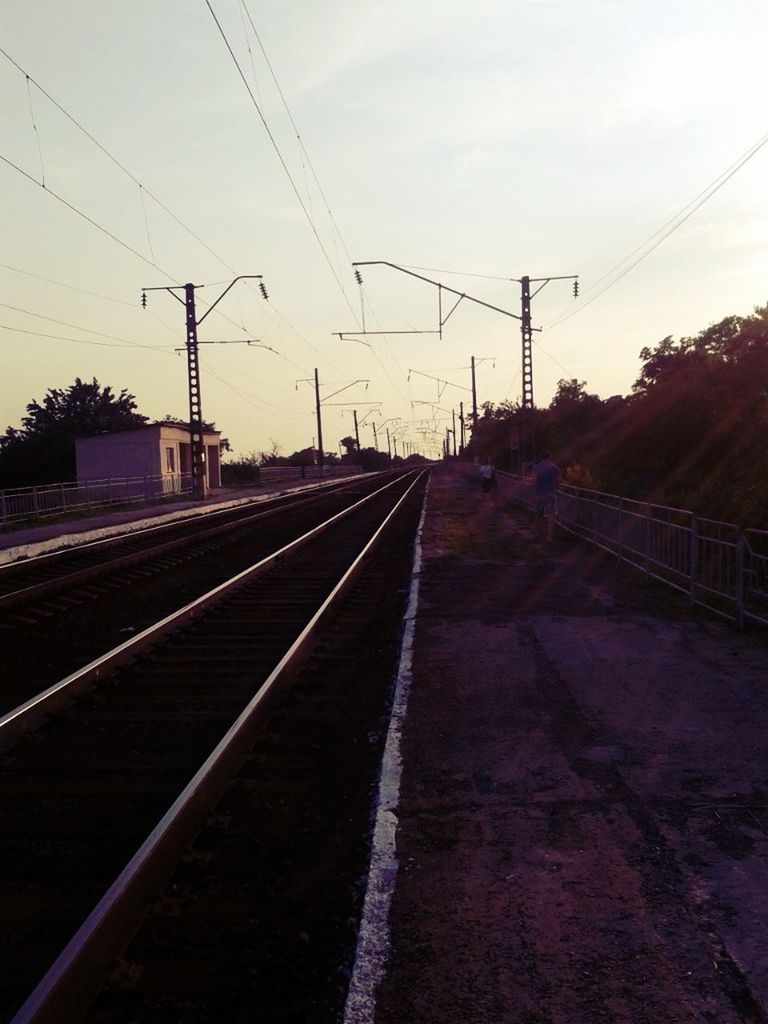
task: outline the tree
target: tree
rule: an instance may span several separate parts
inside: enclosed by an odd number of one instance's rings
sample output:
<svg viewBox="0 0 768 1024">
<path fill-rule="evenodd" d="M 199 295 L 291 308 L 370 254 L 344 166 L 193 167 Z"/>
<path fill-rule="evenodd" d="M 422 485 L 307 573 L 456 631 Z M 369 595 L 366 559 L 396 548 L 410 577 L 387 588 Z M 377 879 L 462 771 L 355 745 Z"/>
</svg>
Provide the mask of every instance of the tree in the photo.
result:
<svg viewBox="0 0 768 1024">
<path fill-rule="evenodd" d="M 75 438 L 136 428 L 147 422 L 148 418 L 136 412 L 136 398 L 123 389 L 117 397 L 110 386 L 102 388 L 95 378 L 88 384 L 78 378 L 67 389 L 49 389 L 41 403 L 35 400 L 29 403 L 20 428 L 8 427 L 0 440 L 0 487 L 23 486 L 69 480 L 75 478 Z"/>
<path fill-rule="evenodd" d="M 271 448 L 267 451 L 262 449 L 260 456 L 259 464 L 264 466 L 277 465 L 285 462 L 281 454 L 281 445 L 270 437 L 270 442 Z"/>
<path fill-rule="evenodd" d="M 264 452 L 258 453 L 253 451 L 249 454 L 228 462 L 222 462 L 221 467 L 222 485 L 227 486 L 243 486 L 257 484 L 259 480 L 259 466 L 271 464 L 264 461 Z"/>
<path fill-rule="evenodd" d="M 351 461 L 357 452 L 357 443 L 355 438 L 351 436 L 347 436 L 339 440 L 339 444 L 345 449 L 346 457 Z"/>
</svg>

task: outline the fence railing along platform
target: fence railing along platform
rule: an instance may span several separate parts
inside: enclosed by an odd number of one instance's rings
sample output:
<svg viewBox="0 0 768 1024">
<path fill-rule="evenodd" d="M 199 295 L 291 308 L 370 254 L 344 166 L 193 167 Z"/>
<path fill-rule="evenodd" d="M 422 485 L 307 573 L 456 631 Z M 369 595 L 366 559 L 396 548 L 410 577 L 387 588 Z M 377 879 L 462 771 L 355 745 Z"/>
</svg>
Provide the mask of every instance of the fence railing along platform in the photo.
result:
<svg viewBox="0 0 768 1024">
<path fill-rule="evenodd" d="M 649 576 L 688 595 L 692 603 L 706 608 L 741 625 L 752 622 L 768 625 L 768 531 L 741 528 L 735 524 L 708 519 L 690 511 L 630 499 L 562 484 L 558 491 L 556 521 L 559 527 L 603 549 Z M 535 503 L 533 480 L 501 473 L 514 497 L 533 508 Z"/>
<path fill-rule="evenodd" d="M 31 487 L 0 490 L 0 525 L 28 520 L 48 518 L 73 512 L 118 505 L 149 503 L 192 494 L 192 479 L 190 474 L 166 474 L 162 475 L 65 482 Z M 316 466 L 301 467 L 297 466 L 260 467 L 253 485 L 288 482 L 292 480 L 343 477 L 360 473 L 360 466 L 343 465 L 320 468 Z"/>
<path fill-rule="evenodd" d="M 191 474 L 175 474 L 173 475 L 130 477 L 57 483 L 32 487 L 7 489 L 0 491 L 0 524 L 29 519 L 46 518 L 71 512 L 115 505 L 146 503 L 191 493 L 192 487 Z"/>
</svg>

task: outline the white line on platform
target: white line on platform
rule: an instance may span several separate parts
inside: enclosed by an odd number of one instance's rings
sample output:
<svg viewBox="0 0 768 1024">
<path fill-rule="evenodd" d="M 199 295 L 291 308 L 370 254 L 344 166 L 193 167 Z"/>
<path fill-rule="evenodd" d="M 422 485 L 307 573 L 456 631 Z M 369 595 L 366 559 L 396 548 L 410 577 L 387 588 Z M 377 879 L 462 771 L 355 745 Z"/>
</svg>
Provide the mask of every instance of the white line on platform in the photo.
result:
<svg viewBox="0 0 768 1024">
<path fill-rule="evenodd" d="M 376 991 L 383 977 L 389 952 L 389 913 L 397 875 L 396 847 L 397 815 L 402 770 L 401 741 L 412 677 L 413 644 L 422 560 L 421 537 L 426 514 L 427 488 L 416 538 L 411 583 L 392 711 L 388 729 L 379 783 L 376 815 L 366 892 L 353 969 L 342 1024 L 373 1024 L 376 1005 Z"/>
</svg>

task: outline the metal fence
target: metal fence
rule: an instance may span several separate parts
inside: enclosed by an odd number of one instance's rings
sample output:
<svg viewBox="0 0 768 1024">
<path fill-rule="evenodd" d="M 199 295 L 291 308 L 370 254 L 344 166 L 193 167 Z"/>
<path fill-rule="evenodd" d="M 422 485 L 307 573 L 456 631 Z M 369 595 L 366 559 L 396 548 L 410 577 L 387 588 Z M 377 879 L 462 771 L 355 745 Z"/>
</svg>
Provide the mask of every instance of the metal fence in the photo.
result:
<svg viewBox="0 0 768 1024">
<path fill-rule="evenodd" d="M 9 523 L 27 519 L 35 519 L 51 517 L 74 511 L 114 505 L 143 503 L 190 493 L 192 488 L 191 477 L 187 474 L 134 477 L 68 482 L 32 487 L 0 490 L 0 523 Z"/>
<path fill-rule="evenodd" d="M 159 476 L 148 476 L 67 482 L 31 487 L 0 490 L 0 525 L 27 520 L 48 518 L 72 512 L 116 505 L 146 503 L 193 493 L 191 474 L 167 474 Z M 343 477 L 361 473 L 360 467 L 349 465 L 325 466 L 322 472 L 318 466 L 296 467 L 259 467 L 254 485 L 304 479 Z"/>
<path fill-rule="evenodd" d="M 314 466 L 259 466 L 257 472 L 259 483 L 281 482 L 297 479 L 312 479 L 344 477 L 358 474 L 362 472 L 361 467 L 354 465 L 328 465 L 322 467 Z"/>
<path fill-rule="evenodd" d="M 739 526 L 701 517 L 690 511 L 637 501 L 609 494 L 563 485 L 558 491 L 556 521 L 561 528 L 598 546 L 648 575 L 688 595 L 692 603 L 706 608 L 741 625 L 752 622 L 768 625 L 768 531 L 742 530 Z M 508 488 L 514 497 L 534 508 L 533 480 L 502 474 L 509 481 Z"/>
</svg>

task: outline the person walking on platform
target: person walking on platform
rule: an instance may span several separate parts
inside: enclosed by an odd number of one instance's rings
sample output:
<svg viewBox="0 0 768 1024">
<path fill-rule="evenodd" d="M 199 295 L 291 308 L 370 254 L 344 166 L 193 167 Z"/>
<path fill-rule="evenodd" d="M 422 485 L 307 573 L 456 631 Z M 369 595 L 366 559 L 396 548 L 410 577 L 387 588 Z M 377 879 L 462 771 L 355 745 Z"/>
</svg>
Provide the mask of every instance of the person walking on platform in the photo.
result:
<svg viewBox="0 0 768 1024">
<path fill-rule="evenodd" d="M 480 467 L 481 488 L 483 493 L 495 496 L 498 486 L 495 470 L 488 460 L 484 459 Z"/>
<path fill-rule="evenodd" d="M 559 467 L 550 460 L 550 455 L 549 451 L 542 451 L 540 460 L 533 466 L 535 482 L 535 522 L 536 532 L 539 537 L 548 541 L 553 539 L 556 508 L 556 489 L 561 479 L 561 473 Z"/>
</svg>

